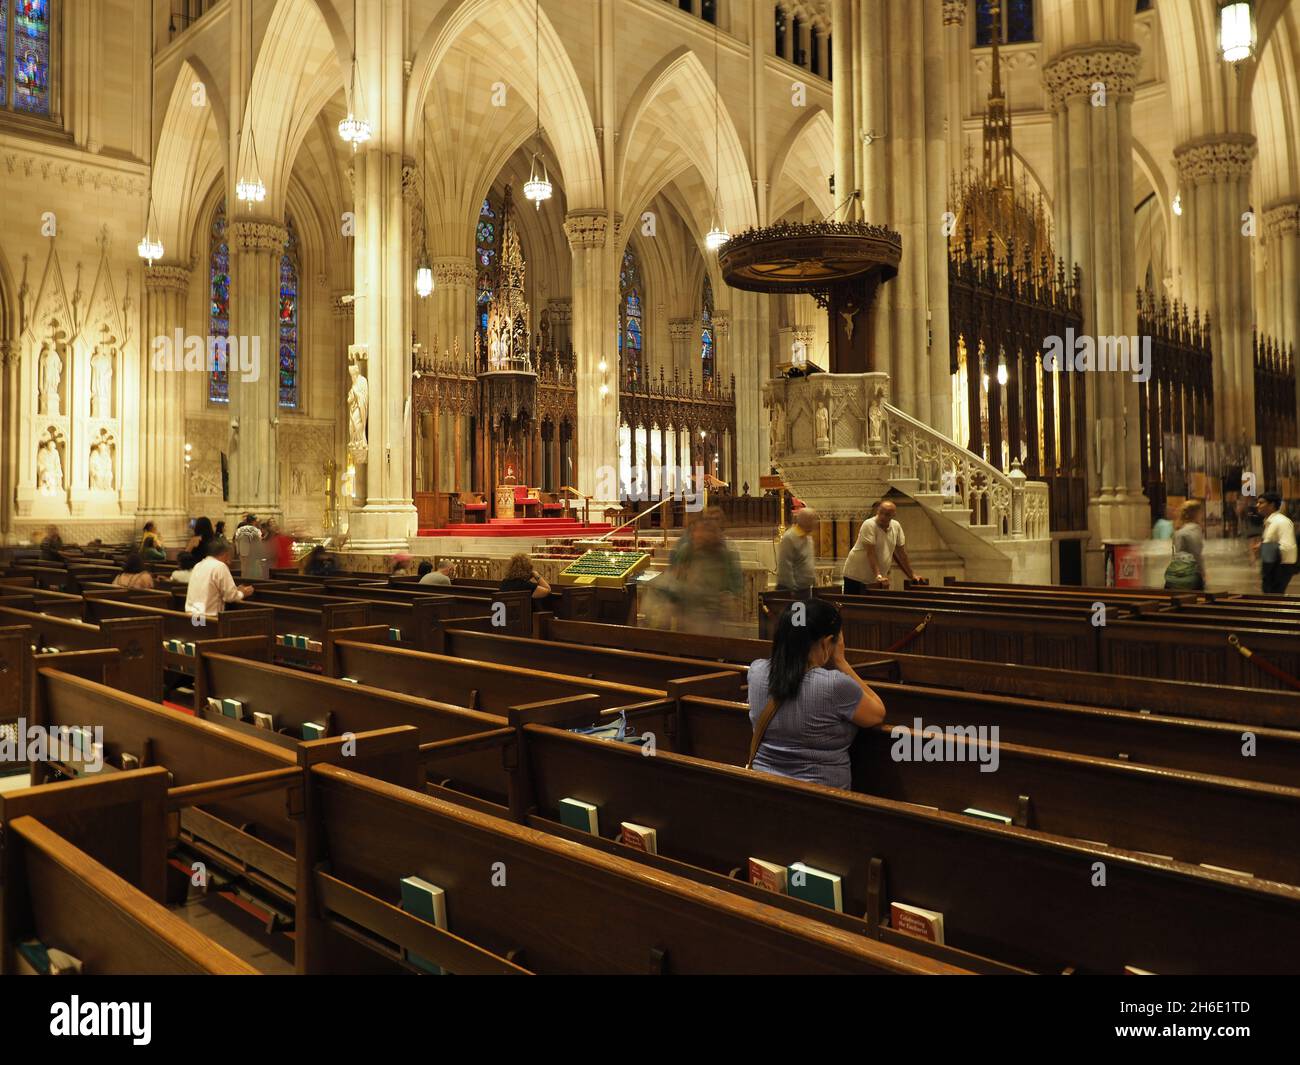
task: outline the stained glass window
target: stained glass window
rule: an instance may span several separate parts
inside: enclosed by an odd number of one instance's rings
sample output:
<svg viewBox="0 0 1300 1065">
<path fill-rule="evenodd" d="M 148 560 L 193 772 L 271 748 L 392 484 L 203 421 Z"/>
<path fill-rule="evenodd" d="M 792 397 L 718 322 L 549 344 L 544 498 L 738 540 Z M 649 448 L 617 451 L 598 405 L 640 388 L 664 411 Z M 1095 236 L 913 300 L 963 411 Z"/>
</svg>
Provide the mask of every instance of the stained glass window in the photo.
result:
<svg viewBox="0 0 1300 1065">
<path fill-rule="evenodd" d="M 1000 43 L 1030 42 L 1034 40 L 1034 23 L 1033 0 L 1003 0 L 1001 7 L 1001 17 L 998 29 Z M 991 31 L 992 27 L 991 0 L 977 0 L 975 14 L 976 46 L 989 46 L 992 42 Z"/>
<path fill-rule="evenodd" d="M 784 56 L 785 51 L 787 24 L 786 12 L 778 5 L 775 10 L 774 21 L 774 53 L 778 56 Z"/>
<path fill-rule="evenodd" d="M 644 292 L 639 265 L 635 252 L 629 246 L 624 255 L 620 272 L 620 301 L 619 306 L 620 324 L 618 340 L 619 355 L 624 381 L 634 385 L 640 381 L 643 369 L 643 298 Z"/>
<path fill-rule="evenodd" d="M 208 334 L 211 339 L 224 339 L 229 337 L 229 311 L 231 282 L 229 249 L 226 233 L 226 216 L 225 201 L 221 200 L 215 212 L 210 233 L 209 267 L 210 271 L 210 304 Z M 229 400 L 227 372 L 223 369 L 213 369 L 209 376 L 209 401 L 226 404 Z"/>
<path fill-rule="evenodd" d="M 278 402 L 280 407 L 297 409 L 300 399 L 299 376 L 300 354 L 299 319 L 300 312 L 299 293 L 298 243 L 292 220 L 287 220 L 287 235 L 279 266 L 279 342 L 278 346 L 279 390 Z"/>
<path fill-rule="evenodd" d="M 497 225 L 498 213 L 488 198 L 484 197 L 476 232 L 476 251 L 478 282 L 477 315 L 479 333 L 486 333 L 488 309 L 495 281 L 495 271 L 497 247 Z"/>
<path fill-rule="evenodd" d="M 50 56 L 51 0 L 0 0 L 0 92 L 0 105 L 31 114 L 48 115 L 50 111 Z"/>
<path fill-rule="evenodd" d="M 702 353 L 701 376 L 705 382 L 713 379 L 715 369 L 713 319 L 714 308 L 711 282 L 706 274 L 703 282 L 701 320 L 702 325 L 701 334 Z"/>
</svg>

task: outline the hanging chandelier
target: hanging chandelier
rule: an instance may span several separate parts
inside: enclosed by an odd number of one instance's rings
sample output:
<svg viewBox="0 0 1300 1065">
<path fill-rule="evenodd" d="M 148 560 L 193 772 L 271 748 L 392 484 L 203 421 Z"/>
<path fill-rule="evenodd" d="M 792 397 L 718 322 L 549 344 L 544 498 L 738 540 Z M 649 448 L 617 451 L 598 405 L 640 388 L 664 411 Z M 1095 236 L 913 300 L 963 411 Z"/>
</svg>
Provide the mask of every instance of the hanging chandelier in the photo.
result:
<svg viewBox="0 0 1300 1065">
<path fill-rule="evenodd" d="M 720 85 L 718 79 L 718 28 L 715 21 L 714 28 L 714 75 L 715 97 L 715 184 L 710 229 L 705 237 L 705 246 L 711 252 L 716 252 L 729 241 L 730 235 L 722 221 L 719 205 L 720 137 Z"/>
<path fill-rule="evenodd" d="M 529 180 L 523 186 L 523 192 L 526 200 L 534 203 L 536 209 L 540 211 L 541 204 L 552 197 L 553 190 L 544 161 L 538 152 L 533 152 Z M 535 0 L 535 55 L 537 136 L 540 147 L 541 135 L 540 91 L 540 0 Z"/>
<path fill-rule="evenodd" d="M 357 73 L 356 46 L 356 2 L 353 0 L 353 47 L 348 98 L 348 114 L 338 124 L 339 137 L 344 141 L 351 144 L 354 152 L 360 144 L 367 142 L 371 138 L 372 132 L 370 123 L 354 114 L 354 105 L 357 101 L 356 78 Z"/>
<path fill-rule="evenodd" d="M 420 299 L 428 298 L 434 290 L 435 284 L 427 249 L 427 227 L 428 172 L 427 151 L 427 130 L 424 126 L 424 117 L 421 113 L 423 142 L 422 146 L 423 180 L 424 189 L 421 204 L 421 252 L 415 276 L 415 287 L 417 295 Z"/>
<path fill-rule="evenodd" d="M 138 255 L 150 265 L 162 257 L 164 250 L 162 241 L 152 236 L 153 231 L 151 227 L 155 220 L 152 205 L 152 177 L 151 175 L 146 215 L 146 223 L 144 233 L 137 246 Z M 149 113 L 150 129 L 153 129 L 154 109 L 154 85 L 152 66 L 155 44 L 153 20 L 150 20 L 150 61 L 151 65 L 149 103 Z"/>
<path fill-rule="evenodd" d="M 1255 40 L 1252 5 L 1248 0 L 1235 0 L 1220 4 L 1218 12 L 1220 54 L 1224 61 L 1234 64 L 1251 58 L 1254 54 Z"/>
<path fill-rule="evenodd" d="M 236 184 L 236 198 L 240 201 L 250 205 L 264 201 L 266 197 L 266 188 L 261 180 L 257 160 L 254 134 L 250 129 L 250 147 L 252 158 L 252 177 L 241 177 Z"/>
</svg>

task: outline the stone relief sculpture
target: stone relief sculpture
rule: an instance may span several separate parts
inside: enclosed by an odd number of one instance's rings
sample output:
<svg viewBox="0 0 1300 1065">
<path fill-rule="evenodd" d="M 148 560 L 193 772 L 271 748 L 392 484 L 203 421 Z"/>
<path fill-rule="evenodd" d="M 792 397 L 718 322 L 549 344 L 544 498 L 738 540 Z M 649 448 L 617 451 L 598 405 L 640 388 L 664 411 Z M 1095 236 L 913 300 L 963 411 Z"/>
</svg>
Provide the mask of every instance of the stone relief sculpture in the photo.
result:
<svg viewBox="0 0 1300 1065">
<path fill-rule="evenodd" d="M 349 436 L 348 449 L 357 462 L 365 462 L 368 454 L 367 432 L 368 414 L 368 383 L 366 378 L 360 371 L 360 364 L 354 360 L 348 365 L 352 383 L 347 396 L 349 423 Z"/>
<path fill-rule="evenodd" d="M 52 436 L 46 438 L 39 448 L 37 456 L 37 490 L 44 494 L 53 495 L 61 493 L 64 488 L 64 475 L 61 457 L 56 441 Z"/>
<path fill-rule="evenodd" d="M 883 451 L 883 438 L 885 414 L 884 410 L 885 396 L 883 389 L 877 388 L 872 396 L 868 412 L 868 433 L 869 453 L 878 454 Z"/>
<path fill-rule="evenodd" d="M 91 446 L 89 461 L 89 486 L 92 490 L 101 491 L 111 491 L 113 487 L 113 467 L 110 446 L 106 440 L 102 439 Z"/>
<path fill-rule="evenodd" d="M 824 394 L 818 397 L 815 415 L 815 448 L 818 453 L 824 453 L 831 450 L 830 429 L 829 397 Z"/>
<path fill-rule="evenodd" d="M 49 416 L 59 416 L 61 412 L 59 391 L 62 374 L 62 359 L 49 341 L 44 341 L 38 361 L 39 414 Z"/>
<path fill-rule="evenodd" d="M 112 400 L 114 365 L 116 353 L 116 348 L 106 352 L 101 344 L 96 346 L 90 360 L 91 382 L 91 416 L 97 418 L 112 418 Z"/>
</svg>

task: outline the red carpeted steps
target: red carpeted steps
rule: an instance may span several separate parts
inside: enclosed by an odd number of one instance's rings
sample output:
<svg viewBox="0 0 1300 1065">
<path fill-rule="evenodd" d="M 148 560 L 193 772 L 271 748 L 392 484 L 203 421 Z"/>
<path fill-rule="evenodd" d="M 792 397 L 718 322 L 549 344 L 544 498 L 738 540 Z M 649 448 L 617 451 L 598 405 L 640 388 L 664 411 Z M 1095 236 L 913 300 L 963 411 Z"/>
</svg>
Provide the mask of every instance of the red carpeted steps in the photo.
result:
<svg viewBox="0 0 1300 1065">
<path fill-rule="evenodd" d="M 421 537 L 471 537 L 522 538 L 529 537 L 546 538 L 602 536 L 614 527 L 608 523 L 585 524 L 573 518 L 553 518 L 539 517 L 507 519 L 495 518 L 486 523 L 453 523 L 439 529 L 419 529 L 417 535 Z"/>
</svg>

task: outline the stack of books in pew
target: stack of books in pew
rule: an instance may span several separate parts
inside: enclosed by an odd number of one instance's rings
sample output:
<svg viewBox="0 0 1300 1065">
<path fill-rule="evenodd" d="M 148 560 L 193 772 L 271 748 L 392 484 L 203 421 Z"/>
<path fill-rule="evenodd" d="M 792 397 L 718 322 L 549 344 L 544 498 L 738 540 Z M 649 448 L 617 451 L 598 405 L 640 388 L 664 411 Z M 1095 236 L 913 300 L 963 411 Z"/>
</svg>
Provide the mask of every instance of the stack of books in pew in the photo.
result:
<svg viewBox="0 0 1300 1065">
<path fill-rule="evenodd" d="M 305 635 L 297 634 L 276 635 L 276 643 L 281 646 L 294 649 L 319 652 L 323 649 L 322 641 L 311 638 Z"/>
<path fill-rule="evenodd" d="M 166 650 L 173 653 L 194 656 L 196 653 L 196 647 L 194 642 L 170 638 L 163 641 Z"/>
</svg>

